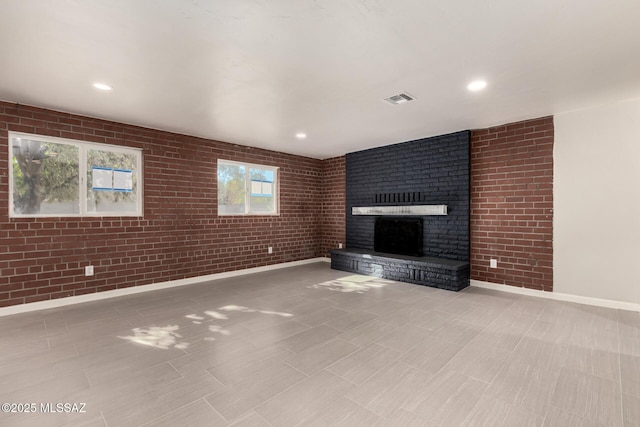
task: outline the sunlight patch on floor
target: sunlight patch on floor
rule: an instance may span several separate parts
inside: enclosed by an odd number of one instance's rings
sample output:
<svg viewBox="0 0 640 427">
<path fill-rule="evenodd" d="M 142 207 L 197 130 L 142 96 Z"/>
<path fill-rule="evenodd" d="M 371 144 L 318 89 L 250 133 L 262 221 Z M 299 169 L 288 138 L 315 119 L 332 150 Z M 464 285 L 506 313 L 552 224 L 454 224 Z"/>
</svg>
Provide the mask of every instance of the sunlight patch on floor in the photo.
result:
<svg viewBox="0 0 640 427">
<path fill-rule="evenodd" d="M 209 327 L 209 331 L 216 333 L 219 333 L 226 336 L 231 335 L 230 331 L 223 329 L 221 326 L 217 325 L 210 325 Z"/>
<path fill-rule="evenodd" d="M 350 293 L 364 293 L 373 289 L 379 289 L 384 287 L 391 283 L 390 281 L 374 277 L 359 275 L 353 275 L 321 283 L 308 286 L 308 288 L 319 289 L 324 289 L 337 292 Z"/>
<path fill-rule="evenodd" d="M 222 320 L 227 320 L 228 318 L 228 316 L 226 315 L 213 310 L 209 310 L 211 311 L 205 311 L 205 314 L 215 319 Z"/>
<path fill-rule="evenodd" d="M 247 313 L 251 313 L 255 312 L 263 314 L 276 315 L 284 317 L 292 317 L 294 314 L 282 312 L 278 312 L 266 310 L 261 310 L 251 309 L 247 307 L 234 305 L 228 305 L 220 308 L 220 310 L 229 311 L 237 311 Z"/>
<path fill-rule="evenodd" d="M 124 339 L 136 343 L 156 348 L 163 349 L 175 348 L 180 349 L 186 349 L 189 345 L 189 343 L 183 342 L 177 342 L 177 338 L 182 338 L 182 336 L 176 332 L 180 327 L 176 325 L 160 327 L 153 326 L 147 329 L 139 328 L 132 329 L 134 336 L 118 336 L 118 338 Z"/>
<path fill-rule="evenodd" d="M 162 327 L 152 326 L 148 328 L 136 328 L 132 329 L 133 335 L 129 336 L 118 336 L 118 338 L 124 339 L 134 343 L 161 349 L 168 349 L 172 348 L 185 349 L 190 345 L 188 342 L 178 342 L 178 339 L 183 337 L 177 332 L 180 326 L 176 325 Z M 210 319 L 195 313 L 190 314 L 183 316 L 187 319 L 191 320 L 192 324 L 207 326 L 209 332 L 225 336 L 230 336 L 231 332 L 223 326 L 210 323 L 213 319 L 221 321 L 228 320 L 233 312 L 252 313 L 267 315 L 274 315 L 284 317 L 291 317 L 294 315 L 290 313 L 265 310 L 259 310 L 237 305 L 228 305 L 214 310 L 210 310 L 204 311 L 204 315 L 208 316 Z M 204 337 L 204 341 L 216 341 L 215 336 Z M 220 311 L 228 312 L 229 314 L 220 313 Z"/>
</svg>

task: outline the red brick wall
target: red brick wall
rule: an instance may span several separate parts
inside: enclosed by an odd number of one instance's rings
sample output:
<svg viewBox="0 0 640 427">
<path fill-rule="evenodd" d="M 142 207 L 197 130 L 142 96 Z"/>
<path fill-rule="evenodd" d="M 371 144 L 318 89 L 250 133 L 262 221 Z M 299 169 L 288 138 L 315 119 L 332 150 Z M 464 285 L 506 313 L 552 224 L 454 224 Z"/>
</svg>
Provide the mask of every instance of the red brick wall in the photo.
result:
<svg viewBox="0 0 640 427">
<path fill-rule="evenodd" d="M 322 255 L 329 257 L 331 249 L 338 248 L 339 243 L 345 244 L 345 202 L 346 180 L 345 157 L 343 156 L 329 159 L 323 160 L 322 201 L 322 214 L 320 219 L 322 233 L 321 240 Z"/>
<path fill-rule="evenodd" d="M 337 157 L 323 161 L 40 109 L 0 102 L 0 307 L 5 306 L 159 282 L 328 255 L 330 250 L 345 240 L 345 157 Z M 486 129 L 472 131 L 471 156 L 471 258 L 473 279 L 552 291 L 553 119 L 548 117 Z M 8 219 L 8 147 L 7 134 L 9 130 L 142 148 L 144 165 L 144 218 L 74 218 Z M 217 158 L 280 166 L 281 215 L 276 217 L 216 217 L 216 162 Z M 84 265 L 95 265 L 95 277 L 84 277 Z M 489 258 L 498 258 L 498 269 L 489 269 Z M 273 246 L 274 254 L 267 255 L 267 246 Z"/>
<path fill-rule="evenodd" d="M 484 129 L 472 131 L 471 138 L 471 279 L 548 291 L 553 289 L 552 247 L 553 191 L 553 155 L 554 129 L 552 116 Z M 498 269 L 488 268 L 491 257 L 498 260 Z"/>
<path fill-rule="evenodd" d="M 41 109 L 0 102 L 0 306 L 5 306 L 159 282 L 310 258 L 323 254 L 319 213 L 322 207 L 322 161 L 313 159 L 148 129 Z M 99 218 L 8 218 L 8 134 L 9 130 L 142 148 L 144 177 L 144 216 L 140 218 L 109 217 Z M 256 163 L 280 167 L 280 216 L 217 217 L 216 164 L 218 158 Z M 87 265 L 95 265 L 95 276 L 85 278 L 83 268 Z M 267 255 L 267 246 L 273 246 L 273 254 Z"/>
</svg>

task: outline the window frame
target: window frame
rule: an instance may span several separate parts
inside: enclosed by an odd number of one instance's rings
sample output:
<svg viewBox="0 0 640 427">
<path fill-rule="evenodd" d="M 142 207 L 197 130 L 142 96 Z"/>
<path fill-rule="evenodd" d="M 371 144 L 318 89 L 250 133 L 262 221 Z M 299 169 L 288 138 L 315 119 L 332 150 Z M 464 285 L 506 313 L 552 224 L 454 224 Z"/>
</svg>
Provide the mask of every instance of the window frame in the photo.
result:
<svg viewBox="0 0 640 427">
<path fill-rule="evenodd" d="M 89 217 L 97 218 L 104 217 L 143 217 L 144 213 L 143 200 L 143 165 L 141 148 L 129 147 L 103 143 L 97 143 L 65 138 L 19 132 L 8 131 L 8 148 L 9 218 L 55 218 L 72 217 L 76 218 Z M 14 210 L 14 185 L 13 138 L 22 138 L 41 142 L 71 145 L 78 148 L 78 183 L 79 213 L 25 214 L 17 214 Z M 134 155 L 136 159 L 135 179 L 136 183 L 136 212 L 88 212 L 87 207 L 88 194 L 87 185 L 88 158 L 86 153 L 90 150 L 107 151 L 121 154 Z"/>
<path fill-rule="evenodd" d="M 265 165 L 221 159 L 217 159 L 216 170 L 216 185 L 217 192 L 216 196 L 217 202 L 217 212 L 218 216 L 280 216 L 280 168 L 276 166 Z M 242 166 L 245 168 L 245 190 L 244 199 L 245 213 L 220 213 L 220 205 L 218 197 L 219 193 L 219 181 L 218 174 L 220 163 L 229 165 Z M 274 175 L 273 190 L 274 206 L 272 212 L 251 211 L 251 185 L 250 172 L 251 168 L 272 171 Z"/>
</svg>

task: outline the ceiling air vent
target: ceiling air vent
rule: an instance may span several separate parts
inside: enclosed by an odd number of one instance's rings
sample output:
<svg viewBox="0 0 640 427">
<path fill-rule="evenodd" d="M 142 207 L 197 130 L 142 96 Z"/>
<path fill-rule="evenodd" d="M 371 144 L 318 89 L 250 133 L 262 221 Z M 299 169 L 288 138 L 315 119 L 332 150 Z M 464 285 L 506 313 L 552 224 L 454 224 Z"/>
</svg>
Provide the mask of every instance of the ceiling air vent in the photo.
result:
<svg viewBox="0 0 640 427">
<path fill-rule="evenodd" d="M 392 104 L 397 105 L 411 101 L 415 99 L 411 96 L 405 93 L 401 93 L 384 99 L 386 101 Z"/>
</svg>

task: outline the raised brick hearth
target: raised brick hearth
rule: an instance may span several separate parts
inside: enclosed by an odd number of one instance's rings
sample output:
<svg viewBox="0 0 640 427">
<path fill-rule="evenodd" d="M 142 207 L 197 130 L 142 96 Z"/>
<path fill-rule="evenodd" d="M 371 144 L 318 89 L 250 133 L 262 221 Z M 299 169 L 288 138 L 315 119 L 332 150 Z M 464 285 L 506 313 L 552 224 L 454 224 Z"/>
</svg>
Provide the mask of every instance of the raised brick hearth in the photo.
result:
<svg viewBox="0 0 640 427">
<path fill-rule="evenodd" d="M 401 255 L 379 253 L 364 249 L 353 249 L 349 250 L 339 249 L 331 251 L 331 267 L 335 269 L 399 281 L 455 291 L 461 290 L 468 286 L 470 281 L 470 264 L 466 262 L 430 257 L 417 257 Z"/>
</svg>

